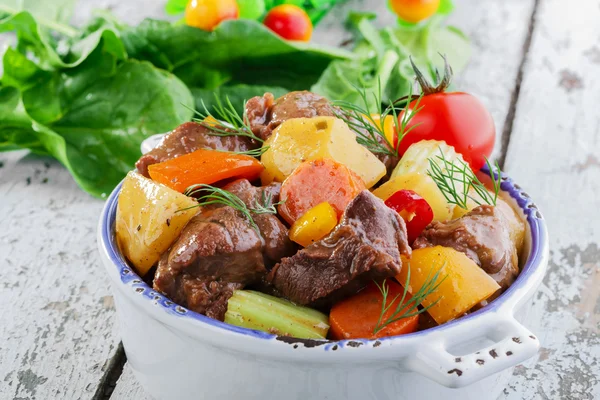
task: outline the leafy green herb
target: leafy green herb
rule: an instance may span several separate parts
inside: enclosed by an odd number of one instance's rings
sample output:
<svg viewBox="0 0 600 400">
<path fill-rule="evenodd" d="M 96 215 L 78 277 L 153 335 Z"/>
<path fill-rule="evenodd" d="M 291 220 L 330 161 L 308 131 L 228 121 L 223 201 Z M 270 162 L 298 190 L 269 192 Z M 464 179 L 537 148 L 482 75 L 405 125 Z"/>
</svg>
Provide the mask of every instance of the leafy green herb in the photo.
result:
<svg viewBox="0 0 600 400">
<path fill-rule="evenodd" d="M 259 22 L 245 19 L 223 21 L 214 31 L 209 32 L 184 25 L 174 25 L 166 21 L 147 19 L 136 26 L 123 29 L 120 33 L 120 37 L 130 58 L 149 61 L 158 67 L 174 73 L 189 87 L 214 90 L 223 85 L 235 85 L 244 84 L 282 87 L 288 90 L 305 90 L 315 84 L 332 60 L 351 60 L 355 55 L 344 50 L 311 44 L 293 42 L 284 40 Z"/>
<path fill-rule="evenodd" d="M 256 201 L 254 207 L 250 210 L 255 214 L 277 214 L 276 206 L 284 204 L 285 200 L 277 202 L 273 202 L 271 193 L 266 194 L 266 190 L 262 190 L 261 202 Z"/>
<path fill-rule="evenodd" d="M 245 155 L 256 158 L 260 158 L 270 147 L 271 146 L 261 146 L 260 148 L 244 151 L 233 151 L 217 150 L 215 151 L 220 151 L 228 153 L 243 155 Z"/>
<path fill-rule="evenodd" d="M 121 61 L 113 53 L 104 51 L 104 41 L 78 66 L 65 70 L 45 71 L 16 50 L 8 49 L 4 57 L 4 75 L 2 80 L 19 89 L 21 98 L 12 121 L 3 119 L 0 123 L 0 132 L 5 132 L 3 141 L 12 137 L 13 144 L 49 154 L 57 159 L 69 170 L 80 187 L 98 197 L 105 197 L 127 173 L 140 155 L 139 144 L 149 136 L 158 132 L 165 132 L 190 119 L 193 114 L 186 109 L 194 104 L 189 90 L 176 77 L 147 63 L 141 63 L 134 60 Z M 14 90 L 11 96 L 3 97 L 0 101 L 15 102 Z M 20 130 L 16 132 L 14 119 L 18 116 Z M 2 147 L 12 148 L 6 141 Z"/>
<path fill-rule="evenodd" d="M 385 108 L 382 112 L 378 113 L 379 119 L 379 123 L 373 118 L 372 114 L 369 110 L 369 100 L 367 90 L 356 88 L 362 101 L 363 106 L 345 101 L 335 101 L 333 104 L 342 110 L 336 115 L 345 122 L 357 135 L 357 142 L 367 148 L 372 152 L 398 157 L 398 145 L 407 133 L 417 126 L 408 127 L 411 120 L 418 112 L 421 109 L 420 104 L 422 96 L 417 97 L 414 108 L 406 111 L 401 122 L 398 117 L 399 112 L 406 110 L 406 106 L 400 108 L 397 104 L 405 103 L 405 99 L 400 99 L 393 102 Z M 395 127 L 398 137 L 397 143 L 391 143 L 384 132 L 385 118 L 392 115 Z M 379 90 L 377 94 L 373 93 L 374 104 L 382 104 L 382 95 L 381 84 L 379 84 Z M 406 99 L 413 99 L 413 94 L 411 89 Z M 406 104 L 410 104 L 409 100 Z"/>
<path fill-rule="evenodd" d="M 403 287 L 403 292 L 399 302 L 394 311 L 388 318 L 384 320 L 385 315 L 401 295 L 397 295 L 388 305 L 389 288 L 385 279 L 381 285 L 375 282 L 382 295 L 382 307 L 381 312 L 373 333 L 376 334 L 389 325 L 399 320 L 421 314 L 436 304 L 440 300 L 439 298 L 430 304 L 421 308 L 418 307 L 427 297 L 434 293 L 445 279 L 447 275 L 440 279 L 440 274 L 446 265 L 444 263 L 436 272 L 432 274 L 433 268 L 429 271 L 428 275 L 420 289 L 411 295 L 413 296 L 405 303 L 404 302 L 408 293 L 408 288 L 410 284 L 410 265 L 408 265 L 407 277 Z"/>
<path fill-rule="evenodd" d="M 449 204 L 454 204 L 464 209 L 468 209 L 468 198 L 480 205 L 486 204 L 495 206 L 496 205 L 501 183 L 500 179 L 501 175 L 501 170 L 497 161 L 494 166 L 486 157 L 486 163 L 490 171 L 490 176 L 492 181 L 493 193 L 490 193 L 487 188 L 481 181 L 466 162 L 459 160 L 453 162 L 448 160 L 440 148 L 440 154 L 434 158 L 429 158 L 430 169 L 426 172 L 434 181 L 442 193 Z M 470 194 L 471 187 L 477 195 L 476 197 Z M 464 190 L 458 190 L 459 186 Z"/>
<path fill-rule="evenodd" d="M 332 100 L 342 100 L 353 103 L 359 101 L 353 88 L 357 86 L 377 90 L 377 77 L 380 76 L 383 94 L 383 100 L 386 104 L 405 95 L 413 83 L 414 73 L 409 57 L 412 57 L 414 61 L 424 73 L 435 79 L 435 68 L 443 68 L 443 62 L 438 56 L 439 52 L 446 53 L 449 62 L 457 72 L 463 69 L 470 56 L 470 46 L 468 38 L 457 28 L 443 24 L 445 15 L 436 15 L 423 23 L 417 25 L 392 27 L 376 30 L 370 21 L 372 15 L 368 14 L 351 13 L 351 22 L 357 29 L 358 35 L 356 45 L 353 51 L 357 58 L 332 62 L 316 84 L 312 87 L 312 91 Z M 451 2 L 445 0 L 442 14 L 446 14 L 451 11 Z M 380 106 L 370 101 L 370 110 Z"/>
<path fill-rule="evenodd" d="M 198 199 L 198 205 L 182 209 L 177 211 L 184 211 L 193 208 L 217 204 L 231 207 L 241 213 L 255 229 L 258 229 L 247 206 L 239 197 L 232 193 L 223 189 L 206 184 L 197 184 L 189 187 L 183 192 L 187 196 L 193 196 L 197 194 L 204 193 Z"/>
<path fill-rule="evenodd" d="M 265 141 L 253 134 L 252 130 L 248 122 L 246 111 L 246 101 L 244 101 L 243 112 L 242 117 L 238 114 L 234 106 L 227 96 L 223 101 L 214 93 L 215 101 L 213 106 L 217 114 L 221 117 L 222 121 L 212 114 L 206 106 L 203 101 L 201 103 L 204 111 L 194 111 L 200 117 L 193 120 L 211 131 L 211 135 L 224 137 L 233 136 L 238 136 L 247 137 L 261 143 Z"/>
<path fill-rule="evenodd" d="M 17 15 L 21 12 L 25 11 L 35 16 L 39 24 L 56 32 L 72 37 L 76 35 L 77 31 L 67 24 L 72 12 L 76 0 L 31 1 L 15 0 L 5 0 L 0 3 L 0 14 Z"/>
<path fill-rule="evenodd" d="M 197 184 L 189 187 L 183 192 L 187 196 L 193 196 L 201 194 L 198 198 L 198 205 L 179 210 L 179 212 L 198 207 L 206 206 L 214 204 L 218 204 L 231 207 L 239 212 L 246 218 L 253 228 L 258 229 L 258 228 L 251 214 L 277 214 L 276 206 L 284 203 L 282 201 L 275 203 L 272 202 L 272 195 L 263 193 L 260 202 L 256 201 L 254 207 L 250 208 L 236 195 L 223 189 L 207 184 Z"/>
</svg>

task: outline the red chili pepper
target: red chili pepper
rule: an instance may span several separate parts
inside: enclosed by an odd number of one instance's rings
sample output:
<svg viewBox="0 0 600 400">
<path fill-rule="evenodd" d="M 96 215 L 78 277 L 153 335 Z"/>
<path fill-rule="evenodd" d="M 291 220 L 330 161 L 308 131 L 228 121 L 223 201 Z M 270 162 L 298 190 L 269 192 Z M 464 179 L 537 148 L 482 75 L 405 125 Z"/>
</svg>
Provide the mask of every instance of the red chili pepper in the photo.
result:
<svg viewBox="0 0 600 400">
<path fill-rule="evenodd" d="M 411 190 L 399 190 L 385 201 L 386 205 L 400 214 L 406 223 L 409 243 L 412 243 L 421 233 L 424 229 L 433 219 L 434 215 L 432 209 L 425 199 L 415 192 Z"/>
</svg>

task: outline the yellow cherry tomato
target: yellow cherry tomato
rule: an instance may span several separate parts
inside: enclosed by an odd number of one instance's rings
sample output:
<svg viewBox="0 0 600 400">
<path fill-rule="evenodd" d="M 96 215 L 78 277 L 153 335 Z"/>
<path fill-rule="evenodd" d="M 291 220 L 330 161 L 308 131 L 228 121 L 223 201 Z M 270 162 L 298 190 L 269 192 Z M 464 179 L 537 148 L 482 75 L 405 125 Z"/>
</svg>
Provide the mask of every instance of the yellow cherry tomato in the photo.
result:
<svg viewBox="0 0 600 400">
<path fill-rule="evenodd" d="M 375 122 L 380 129 L 382 128 L 389 143 L 393 144 L 395 135 L 395 124 L 393 115 L 387 115 L 384 120 L 383 128 L 381 127 L 380 114 L 371 114 L 371 117 Z"/>
<path fill-rule="evenodd" d="M 390 0 L 390 5 L 392 9 L 397 15 L 401 19 L 408 22 L 415 23 L 422 21 L 430 17 L 437 12 L 440 4 L 440 0 Z"/>
<path fill-rule="evenodd" d="M 323 238 L 334 229 L 338 222 L 336 210 L 327 202 L 323 202 L 310 209 L 293 224 L 289 232 L 289 236 L 291 240 L 305 247 Z"/>
<path fill-rule="evenodd" d="M 222 21 L 229 19 L 237 19 L 239 14 L 239 9 L 236 0 L 190 0 L 186 6 L 185 15 L 185 21 L 187 25 L 199 28 L 204 30 L 211 31 L 217 27 Z"/>
</svg>

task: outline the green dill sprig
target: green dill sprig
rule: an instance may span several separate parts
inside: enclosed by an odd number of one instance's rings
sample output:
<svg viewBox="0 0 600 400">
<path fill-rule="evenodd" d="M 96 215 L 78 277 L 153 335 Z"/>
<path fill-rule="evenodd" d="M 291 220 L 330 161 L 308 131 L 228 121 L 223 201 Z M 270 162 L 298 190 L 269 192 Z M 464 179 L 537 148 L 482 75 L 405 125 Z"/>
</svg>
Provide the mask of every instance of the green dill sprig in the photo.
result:
<svg viewBox="0 0 600 400">
<path fill-rule="evenodd" d="M 237 151 L 219 150 L 215 150 L 218 151 L 241 155 L 245 155 L 256 158 L 260 158 L 267 150 L 269 150 L 270 146 L 262 146 L 260 147 L 255 149 L 244 151 Z"/>
<path fill-rule="evenodd" d="M 197 200 L 199 204 L 177 211 L 182 211 L 198 207 L 206 206 L 214 204 L 218 204 L 231 207 L 241 213 L 255 229 L 259 229 L 253 219 L 249 209 L 243 201 L 239 197 L 232 193 L 223 189 L 206 184 L 196 184 L 189 187 L 184 191 L 184 195 L 191 197 L 197 194 L 203 193 Z"/>
<path fill-rule="evenodd" d="M 218 204 L 231 207 L 239 212 L 248 220 L 252 227 L 259 230 L 253 218 L 252 214 L 277 214 L 276 206 L 284 203 L 284 200 L 273 204 L 272 199 L 272 194 L 265 194 L 265 190 L 263 190 L 260 202 L 256 201 L 253 208 L 249 208 L 238 196 L 226 190 L 206 184 L 196 184 L 189 187 L 184 191 L 184 195 L 191 197 L 198 194 L 203 194 L 197 200 L 199 204 L 179 210 L 179 212 L 198 207 L 206 206 L 214 204 Z"/>
<path fill-rule="evenodd" d="M 464 209 L 468 209 L 468 200 L 470 199 L 478 205 L 486 204 L 496 206 L 501 184 L 501 171 L 497 160 L 494 165 L 486 158 L 486 163 L 490 171 L 493 193 L 491 193 L 472 170 L 468 164 L 460 159 L 453 162 L 447 159 L 440 147 L 440 154 L 433 158 L 428 159 L 431 168 L 426 172 L 434 181 L 442 193 L 448 203 L 456 205 Z M 471 187 L 478 196 L 473 196 L 470 191 Z M 462 190 L 460 190 L 457 184 L 461 184 Z"/>
<path fill-rule="evenodd" d="M 192 119 L 208 129 L 213 136 L 240 136 L 249 138 L 263 144 L 264 140 L 254 135 L 248 122 L 246 107 L 246 101 L 244 101 L 243 107 L 244 111 L 242 116 L 240 117 L 228 96 L 223 102 L 214 92 L 215 102 L 213 106 L 220 118 L 216 118 L 208 109 L 203 101 L 201 101 L 203 111 L 193 110 L 195 114 L 200 117 Z M 207 118 L 217 122 L 206 121 Z"/>
<path fill-rule="evenodd" d="M 356 104 L 345 101 L 334 101 L 333 105 L 338 107 L 340 111 L 336 112 L 336 116 L 344 121 L 357 135 L 357 142 L 367 148 L 373 153 L 385 154 L 389 156 L 398 157 L 398 145 L 405 136 L 419 124 L 407 127 L 412 119 L 422 107 L 420 105 L 423 95 L 417 96 L 414 95 L 412 85 L 410 85 L 408 96 L 391 102 L 379 115 L 379 123 L 376 122 L 369 109 L 369 97 L 365 88 L 362 89 L 355 86 L 361 100 L 362 104 Z M 397 136 L 397 143 L 391 143 L 387 137 L 384 130 L 385 121 L 386 117 L 392 115 Z M 375 104 L 382 104 L 383 100 L 381 83 L 379 80 L 378 85 L 378 91 L 373 94 L 373 99 Z M 416 98 L 416 101 L 413 109 L 408 109 L 408 105 Z M 398 114 L 403 111 L 405 111 L 402 121 L 399 121 Z M 404 108 L 397 105 L 406 101 Z"/>
<path fill-rule="evenodd" d="M 447 275 L 440 279 L 440 275 L 446 264 L 445 263 L 432 275 L 433 268 L 429 271 L 428 275 L 420 289 L 413 294 L 409 300 L 405 303 L 404 302 L 408 293 L 408 289 L 410 285 L 410 265 L 406 266 L 408 268 L 406 281 L 403 286 L 403 292 L 399 302 L 394 311 L 385 321 L 383 320 L 385 315 L 390 309 L 400 296 L 399 294 L 387 305 L 387 301 L 389 294 L 389 289 L 385 279 L 381 285 L 375 282 L 381 293 L 383 298 L 381 312 L 373 333 L 376 334 L 389 325 L 402 319 L 418 315 L 425 312 L 439 301 L 441 297 L 428 305 L 421 308 L 418 307 L 427 297 L 434 293 L 445 279 Z"/>
<path fill-rule="evenodd" d="M 277 214 L 277 210 L 276 207 L 285 203 L 285 200 L 277 202 L 273 202 L 271 193 L 266 194 L 266 190 L 262 190 L 261 202 L 256 201 L 254 207 L 249 210 L 255 214 Z"/>
</svg>

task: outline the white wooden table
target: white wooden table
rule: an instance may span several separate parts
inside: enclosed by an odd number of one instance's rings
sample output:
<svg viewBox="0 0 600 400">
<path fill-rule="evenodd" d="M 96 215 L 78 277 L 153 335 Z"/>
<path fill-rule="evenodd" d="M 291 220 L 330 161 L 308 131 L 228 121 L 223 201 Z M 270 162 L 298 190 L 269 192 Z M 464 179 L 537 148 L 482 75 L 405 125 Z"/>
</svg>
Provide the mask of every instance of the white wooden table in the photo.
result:
<svg viewBox="0 0 600 400">
<path fill-rule="evenodd" d="M 458 10 L 451 19 L 472 37 L 474 50 L 472 61 L 459 80 L 458 88 L 477 94 L 494 114 L 499 135 L 496 153 L 505 170 L 533 196 L 548 220 L 552 249 L 550 269 L 534 301 L 534 316 L 526 323 L 538 335 L 543 346 L 538 356 L 516 368 L 513 379 L 502 395 L 502 399 L 600 399 L 600 135 L 600 0 L 581 0 L 567 3 L 560 0 L 458 0 Z M 54 161 L 16 152 L 0 154 L 0 395 L 0 399 L 148 399 L 131 374 L 121 349 L 108 282 L 97 256 L 95 230 L 102 203 L 79 190 L 65 169 Z M 163 0 L 80 0 L 74 21 L 85 21 L 93 8 L 108 8 L 119 17 L 134 24 L 146 16 L 162 17 Z M 385 9 L 384 0 L 354 0 L 327 19 L 316 32 L 318 41 L 335 45 L 346 39 L 339 22 L 347 9 Z M 382 10 L 382 23 L 391 23 L 391 16 Z"/>
</svg>

